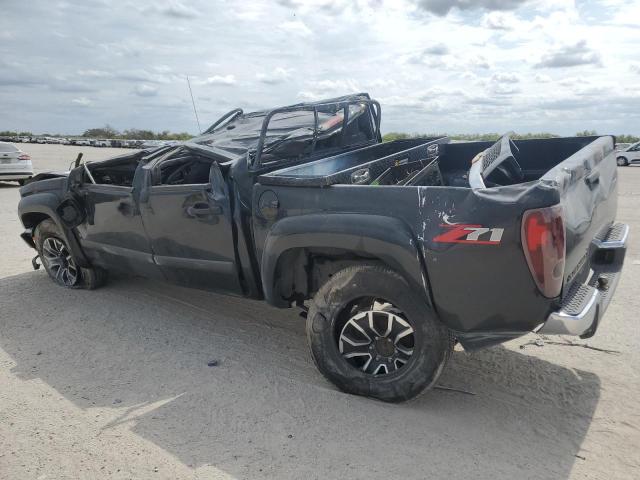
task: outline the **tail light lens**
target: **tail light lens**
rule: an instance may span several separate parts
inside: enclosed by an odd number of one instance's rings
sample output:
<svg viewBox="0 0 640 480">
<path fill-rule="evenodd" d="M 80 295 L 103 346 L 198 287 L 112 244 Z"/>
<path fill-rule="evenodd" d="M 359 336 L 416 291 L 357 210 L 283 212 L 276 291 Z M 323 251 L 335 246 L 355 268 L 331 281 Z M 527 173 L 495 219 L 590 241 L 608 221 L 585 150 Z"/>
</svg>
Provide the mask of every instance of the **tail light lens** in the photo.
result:
<svg viewBox="0 0 640 480">
<path fill-rule="evenodd" d="M 28 154 L 24 153 L 23 153 L 18 156 L 18 160 L 24 161 L 26 160 L 30 160 L 31 158 Z"/>
<path fill-rule="evenodd" d="M 530 270 L 537 287 L 544 296 L 550 298 L 557 297 L 561 293 L 565 264 L 565 253 L 566 249 L 565 236 L 565 229 L 562 214 L 562 208 L 559 204 L 551 207 L 529 210 L 524 213 L 522 224 L 522 243 L 525 256 Z"/>
</svg>

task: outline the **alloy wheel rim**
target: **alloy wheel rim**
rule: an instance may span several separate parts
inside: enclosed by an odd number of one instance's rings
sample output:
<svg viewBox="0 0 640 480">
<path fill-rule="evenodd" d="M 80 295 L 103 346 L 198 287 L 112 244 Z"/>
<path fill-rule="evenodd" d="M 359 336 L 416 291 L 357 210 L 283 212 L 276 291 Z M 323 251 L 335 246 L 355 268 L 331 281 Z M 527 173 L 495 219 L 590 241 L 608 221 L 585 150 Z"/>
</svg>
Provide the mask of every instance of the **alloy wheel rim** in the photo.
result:
<svg viewBox="0 0 640 480">
<path fill-rule="evenodd" d="M 43 250 L 42 255 L 48 269 L 52 273 L 55 280 L 65 286 L 74 286 L 78 280 L 78 269 L 69 251 L 63 241 L 55 237 L 47 237 L 43 243 Z"/>
<path fill-rule="evenodd" d="M 406 365 L 414 352 L 415 332 L 413 328 L 405 319 L 400 316 L 401 312 L 395 308 L 387 308 L 362 311 L 354 315 L 345 323 L 340 332 L 338 344 L 340 353 L 347 363 L 365 373 L 374 376 L 386 375 L 397 371 Z"/>
</svg>

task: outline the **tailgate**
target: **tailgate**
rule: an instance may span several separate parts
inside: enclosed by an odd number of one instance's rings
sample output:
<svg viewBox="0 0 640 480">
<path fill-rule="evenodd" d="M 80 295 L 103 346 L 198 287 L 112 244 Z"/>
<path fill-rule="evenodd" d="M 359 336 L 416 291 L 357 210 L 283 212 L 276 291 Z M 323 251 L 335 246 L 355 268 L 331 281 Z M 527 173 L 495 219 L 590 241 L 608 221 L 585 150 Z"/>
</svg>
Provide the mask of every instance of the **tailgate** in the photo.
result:
<svg viewBox="0 0 640 480">
<path fill-rule="evenodd" d="M 606 236 L 615 219 L 617 207 L 617 167 L 614 150 L 614 137 L 604 136 L 598 138 L 559 164 L 544 175 L 541 180 L 555 182 L 559 187 L 560 199 L 565 227 L 566 245 L 563 297 L 565 297 L 574 283 L 586 280 L 596 247 L 594 240 Z"/>
<path fill-rule="evenodd" d="M 610 302 L 619 280 L 626 249 L 628 225 L 614 223 L 617 207 L 617 167 L 614 149 L 614 138 L 608 136 L 598 138 L 547 173 L 541 180 L 552 180 L 558 183 L 565 227 L 566 249 L 564 279 L 561 303 L 556 311 L 552 312 L 540 332 L 547 334 L 562 334 L 579 335 L 584 338 L 592 336 Z"/>
</svg>

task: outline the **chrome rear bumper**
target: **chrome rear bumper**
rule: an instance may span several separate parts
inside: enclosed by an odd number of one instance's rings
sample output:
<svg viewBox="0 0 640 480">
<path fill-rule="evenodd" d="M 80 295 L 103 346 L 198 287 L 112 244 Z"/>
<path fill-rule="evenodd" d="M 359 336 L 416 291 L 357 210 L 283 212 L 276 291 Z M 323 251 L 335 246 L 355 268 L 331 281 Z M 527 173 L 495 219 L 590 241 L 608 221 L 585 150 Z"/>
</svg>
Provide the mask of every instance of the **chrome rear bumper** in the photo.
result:
<svg viewBox="0 0 640 480">
<path fill-rule="evenodd" d="M 594 258 L 604 260 L 591 264 L 592 273 L 586 283 L 573 286 L 562 302 L 560 309 L 551 313 L 542 327 L 538 332 L 542 334 L 554 334 L 573 335 L 588 338 L 594 334 L 614 294 L 618 284 L 625 255 L 629 229 L 628 225 L 620 223 L 612 225 L 604 236 L 593 240 L 595 247 Z"/>
</svg>

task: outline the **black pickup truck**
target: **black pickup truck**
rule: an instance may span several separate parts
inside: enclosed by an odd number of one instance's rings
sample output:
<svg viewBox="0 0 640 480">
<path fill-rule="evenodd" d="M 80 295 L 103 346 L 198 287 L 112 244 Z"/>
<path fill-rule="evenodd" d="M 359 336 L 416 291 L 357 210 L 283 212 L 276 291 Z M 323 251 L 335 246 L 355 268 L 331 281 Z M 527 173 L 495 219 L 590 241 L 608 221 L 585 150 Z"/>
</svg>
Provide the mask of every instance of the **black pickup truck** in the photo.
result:
<svg viewBox="0 0 640 480">
<path fill-rule="evenodd" d="M 451 143 L 447 137 L 381 142 L 379 104 L 364 93 L 340 98 L 252 113 L 232 110 L 200 136 L 183 144 L 139 151 L 100 162 L 80 164 L 65 174 L 42 174 L 20 190 L 19 216 L 26 230 L 21 236 L 37 253 L 53 281 L 70 288 L 95 288 L 104 282 L 107 271 L 117 270 L 187 286 L 263 300 L 276 307 L 301 306 L 312 356 L 321 373 L 343 390 L 389 401 L 407 400 L 436 382 L 456 342 L 471 350 L 500 343 L 531 332 L 589 337 L 595 333 L 616 288 L 626 250 L 628 226 L 614 222 L 617 206 L 617 171 L 613 136 L 512 141 L 508 135 L 496 142 Z"/>
</svg>

